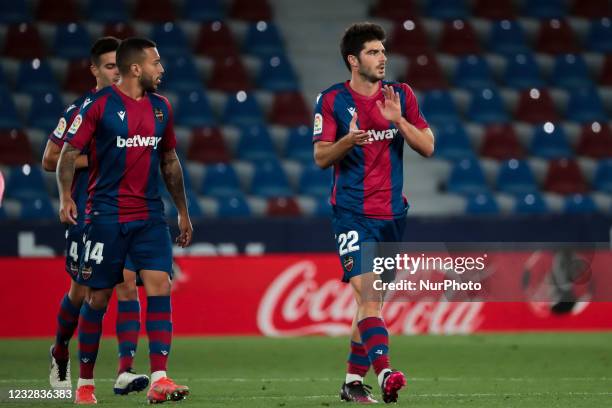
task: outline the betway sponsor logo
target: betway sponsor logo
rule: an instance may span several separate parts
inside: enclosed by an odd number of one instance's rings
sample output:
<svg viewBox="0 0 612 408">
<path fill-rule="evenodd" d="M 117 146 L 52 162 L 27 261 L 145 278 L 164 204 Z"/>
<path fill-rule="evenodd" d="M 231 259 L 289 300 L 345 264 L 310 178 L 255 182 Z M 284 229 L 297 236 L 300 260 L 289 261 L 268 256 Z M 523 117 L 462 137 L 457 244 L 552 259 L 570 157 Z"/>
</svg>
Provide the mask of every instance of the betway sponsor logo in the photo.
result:
<svg viewBox="0 0 612 408">
<path fill-rule="evenodd" d="M 398 129 L 394 128 L 395 129 L 379 130 L 368 130 L 368 132 L 367 132 L 370 137 L 369 141 L 379 141 L 387 139 L 388 140 L 393 139 L 398 132 Z"/>
<path fill-rule="evenodd" d="M 147 147 L 151 146 L 154 150 L 157 149 L 158 144 L 161 140 L 161 137 L 135 135 L 129 138 L 124 138 L 118 135 L 116 139 L 116 144 L 118 148 L 143 147 Z"/>
<path fill-rule="evenodd" d="M 338 335 L 348 335 L 351 331 L 351 323 L 356 311 L 356 306 L 350 284 L 344 284 L 338 279 L 325 280 L 318 276 L 316 264 L 308 259 L 291 265 L 281 272 L 265 291 L 260 302 L 257 313 L 257 326 L 264 335 L 273 336 L 297 336 L 313 334 Z M 398 301 L 388 302 L 383 310 L 383 316 L 390 332 L 408 334 L 434 333 L 439 334 L 461 334 L 472 333 L 482 323 L 482 302 L 446 302 L 431 298 L 425 301 Z"/>
</svg>

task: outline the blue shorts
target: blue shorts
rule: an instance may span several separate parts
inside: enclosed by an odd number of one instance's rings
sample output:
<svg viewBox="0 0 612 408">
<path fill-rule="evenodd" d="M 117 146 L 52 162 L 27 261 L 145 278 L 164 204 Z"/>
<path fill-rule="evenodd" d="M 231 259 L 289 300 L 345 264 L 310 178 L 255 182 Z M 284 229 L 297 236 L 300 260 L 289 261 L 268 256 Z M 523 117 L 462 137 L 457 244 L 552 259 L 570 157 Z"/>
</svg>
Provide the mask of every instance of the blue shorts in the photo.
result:
<svg viewBox="0 0 612 408">
<path fill-rule="evenodd" d="M 135 271 L 145 270 L 157 270 L 167 272 L 171 277 L 172 273 L 172 245 L 168 225 L 162 220 L 146 220 L 121 223 L 95 223 L 87 224 L 84 229 L 84 244 L 77 282 L 86 286 L 99 289 L 113 287 L 117 284 L 123 282 L 123 271 L 124 265 Z M 129 253 L 130 259 L 130 264 L 126 265 L 126 259 Z"/>
<path fill-rule="evenodd" d="M 362 244 L 367 242 L 371 243 L 390 242 L 400 242 L 403 236 L 406 224 L 405 217 L 388 220 L 375 219 L 356 215 L 350 212 L 333 207 L 332 224 L 337 250 L 343 270 L 342 282 L 349 282 L 352 277 L 360 275 L 367 272 L 372 272 L 367 268 L 362 268 Z"/>
</svg>

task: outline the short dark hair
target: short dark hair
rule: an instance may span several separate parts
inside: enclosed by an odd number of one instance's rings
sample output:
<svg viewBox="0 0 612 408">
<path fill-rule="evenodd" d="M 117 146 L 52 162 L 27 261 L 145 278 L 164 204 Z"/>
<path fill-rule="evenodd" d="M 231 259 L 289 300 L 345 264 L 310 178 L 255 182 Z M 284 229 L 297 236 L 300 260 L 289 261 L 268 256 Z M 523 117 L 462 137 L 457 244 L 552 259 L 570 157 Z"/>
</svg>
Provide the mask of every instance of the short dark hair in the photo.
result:
<svg viewBox="0 0 612 408">
<path fill-rule="evenodd" d="M 118 48 L 121 42 L 118 38 L 110 36 L 105 36 L 107 37 L 102 37 L 95 41 L 91 48 L 90 52 L 90 56 L 92 64 L 99 66 L 100 62 L 100 57 L 104 54 L 110 52 L 117 51 Z"/>
<path fill-rule="evenodd" d="M 340 46 L 342 57 L 345 64 L 350 72 L 351 68 L 348 60 L 348 56 L 351 55 L 358 57 L 366 42 L 377 40 L 383 42 L 386 40 L 386 35 L 384 30 L 380 25 L 368 22 L 364 22 L 360 23 L 356 23 L 347 28 L 342 38 Z"/>
<path fill-rule="evenodd" d="M 144 50 L 148 48 L 156 48 L 156 43 L 146 38 L 132 37 L 122 41 L 117 51 L 116 59 L 117 61 L 117 65 L 121 74 L 127 74 L 129 71 L 132 64 L 141 62 L 145 55 Z"/>
</svg>

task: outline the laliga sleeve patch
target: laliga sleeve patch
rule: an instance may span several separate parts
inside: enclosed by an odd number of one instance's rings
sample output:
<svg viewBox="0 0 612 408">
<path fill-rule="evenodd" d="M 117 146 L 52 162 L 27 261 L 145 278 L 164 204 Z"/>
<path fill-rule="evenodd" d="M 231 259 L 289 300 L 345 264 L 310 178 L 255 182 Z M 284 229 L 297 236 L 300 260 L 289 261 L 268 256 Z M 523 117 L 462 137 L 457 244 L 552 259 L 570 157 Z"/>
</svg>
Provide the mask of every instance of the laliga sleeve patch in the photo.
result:
<svg viewBox="0 0 612 408">
<path fill-rule="evenodd" d="M 53 134 L 56 138 L 61 139 L 66 129 L 67 124 L 65 118 L 61 117 L 54 131 L 53 130 Z"/>
<path fill-rule="evenodd" d="M 75 134 L 79 128 L 82 122 L 82 115 L 80 114 L 78 114 L 74 119 L 69 130 L 68 129 L 68 133 L 73 134 Z"/>
<path fill-rule="evenodd" d="M 318 135 L 322 133 L 323 129 L 323 118 L 321 114 L 317 113 L 314 118 L 314 122 L 313 131 L 314 135 Z"/>
</svg>

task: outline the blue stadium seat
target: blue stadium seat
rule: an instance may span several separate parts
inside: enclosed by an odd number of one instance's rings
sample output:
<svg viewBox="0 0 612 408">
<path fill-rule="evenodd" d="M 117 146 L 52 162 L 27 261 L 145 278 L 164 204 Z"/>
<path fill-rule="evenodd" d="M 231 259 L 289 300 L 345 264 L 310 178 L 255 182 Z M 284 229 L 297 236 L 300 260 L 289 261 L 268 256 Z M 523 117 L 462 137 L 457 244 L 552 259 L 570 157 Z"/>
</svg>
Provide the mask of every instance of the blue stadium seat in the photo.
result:
<svg viewBox="0 0 612 408">
<path fill-rule="evenodd" d="M 462 0 L 431 0 L 427 2 L 427 13 L 428 17 L 444 20 L 466 19 L 468 16 L 468 11 L 465 2 Z"/>
<path fill-rule="evenodd" d="M 567 119 L 582 123 L 594 122 L 595 121 L 606 122 L 608 118 L 603 106 L 602 100 L 597 89 L 593 86 L 570 90 L 570 97 L 565 115 Z"/>
<path fill-rule="evenodd" d="M 55 56 L 71 60 L 86 58 L 90 55 L 90 49 L 92 42 L 88 32 L 83 25 L 75 23 L 71 23 L 67 24 L 58 25 L 55 36 L 53 49 Z"/>
<path fill-rule="evenodd" d="M 455 163 L 448 181 L 447 188 L 448 192 L 466 195 L 485 194 L 489 192 L 482 169 L 477 159 L 464 159 L 456 163 Z"/>
<path fill-rule="evenodd" d="M 160 55 L 168 59 L 178 57 L 191 55 L 187 39 L 180 25 L 170 22 L 154 25 L 152 32 L 152 39 L 157 45 Z"/>
<path fill-rule="evenodd" d="M 608 193 L 608 194 L 612 194 L 612 159 L 605 160 L 600 160 L 598 163 L 593 182 L 593 187 L 597 190 Z"/>
<path fill-rule="evenodd" d="M 494 88 L 485 88 L 485 89 L 474 91 L 472 93 L 472 98 L 468 110 L 467 115 L 470 120 L 484 125 L 496 123 L 506 123 L 508 120 L 508 116 L 505 110 L 500 96 Z"/>
<path fill-rule="evenodd" d="M 31 60 L 25 60 L 21 62 L 19 66 L 16 87 L 16 91 L 30 93 L 53 92 L 59 92 L 58 84 L 47 61 L 38 59 Z"/>
<path fill-rule="evenodd" d="M 329 197 L 321 197 L 317 199 L 314 215 L 324 217 L 328 217 L 332 215 L 332 207 L 329 201 Z"/>
<path fill-rule="evenodd" d="M 452 97 L 448 91 L 439 90 L 435 90 L 425 93 L 422 101 L 421 108 L 424 115 L 430 124 L 442 123 L 441 124 L 452 121 L 457 123 L 460 119 Z"/>
<path fill-rule="evenodd" d="M 287 197 L 293 195 L 283 168 L 278 160 L 268 160 L 266 161 L 260 161 L 255 164 L 255 169 L 251 185 L 251 193 L 258 196 L 266 198 L 279 197 Z"/>
<path fill-rule="evenodd" d="M 527 16 L 539 19 L 548 19 L 563 18 L 567 13 L 566 1 L 562 0 L 531 0 L 524 2 L 524 14 Z"/>
<path fill-rule="evenodd" d="M 48 133 L 52 131 L 57 126 L 58 120 L 65 107 L 60 95 L 59 93 L 40 93 L 32 94 L 32 102 L 28 116 L 27 122 L 29 127 L 40 129 Z"/>
<path fill-rule="evenodd" d="M 289 131 L 286 148 L 286 158 L 308 163 L 313 161 L 312 129 L 307 126 L 300 126 L 289 129 Z"/>
<path fill-rule="evenodd" d="M 251 211 L 249 206 L 242 194 L 238 194 L 234 196 L 225 197 L 221 197 L 217 199 L 218 205 L 218 209 L 217 213 L 218 217 L 247 217 L 251 215 Z"/>
<path fill-rule="evenodd" d="M 460 59 L 457 67 L 455 71 L 454 82 L 456 86 L 471 89 L 479 89 L 496 86 L 491 74 L 490 68 L 483 56 L 470 55 Z"/>
<path fill-rule="evenodd" d="M 180 91 L 178 94 L 178 104 L 176 108 L 175 119 L 176 124 L 180 126 L 191 127 L 207 127 L 216 125 L 216 120 L 214 116 L 204 89 L 200 86 L 189 91 Z"/>
<path fill-rule="evenodd" d="M 270 134 L 266 126 L 262 124 L 255 125 L 245 126 L 241 129 L 241 136 L 237 148 L 237 157 L 243 160 L 247 160 L 254 161 L 275 159 L 277 156 Z"/>
<path fill-rule="evenodd" d="M 20 218 L 26 220 L 56 219 L 57 215 L 48 197 L 49 196 L 42 196 L 32 199 L 24 199 L 20 200 L 21 207 Z"/>
<path fill-rule="evenodd" d="M 208 0 L 204 1 L 200 0 L 185 0 L 183 8 L 183 18 L 190 21 L 201 22 L 221 21 L 225 18 L 221 2 L 218 0 Z"/>
<path fill-rule="evenodd" d="M 519 90 L 535 88 L 543 88 L 545 84 L 541 78 L 537 62 L 533 54 L 531 53 L 519 53 L 521 54 L 512 55 L 507 57 L 507 63 L 504 75 L 503 81 L 505 85 Z"/>
<path fill-rule="evenodd" d="M 324 170 L 320 168 L 313 163 L 309 165 L 305 165 L 299 180 L 299 190 L 301 194 L 323 197 L 328 197 L 331 192 L 332 173 L 330 169 L 326 169 Z"/>
<path fill-rule="evenodd" d="M 187 203 L 189 214 L 191 218 L 197 218 L 203 216 L 203 212 L 198 202 L 197 196 L 194 192 L 190 190 L 186 190 Z M 176 217 L 178 214 L 176 207 L 172 203 L 172 201 L 167 205 L 165 209 L 166 216 L 172 217 Z"/>
<path fill-rule="evenodd" d="M 514 212 L 520 214 L 543 214 L 548 212 L 548 207 L 542 196 L 539 192 L 527 194 L 517 197 L 514 208 Z"/>
<path fill-rule="evenodd" d="M 0 129 L 20 128 L 21 126 L 17 112 L 16 107 L 10 92 L 6 89 L 4 87 L 0 87 Z"/>
<path fill-rule="evenodd" d="M 467 134 L 461 122 L 448 122 L 448 123 L 437 125 L 435 129 L 436 141 L 435 155 L 438 157 L 450 160 L 458 160 L 466 158 L 475 158 L 474 153 Z"/>
<path fill-rule="evenodd" d="M 12 167 L 6 183 L 6 197 L 22 200 L 32 200 L 38 198 L 48 198 L 48 192 L 47 192 L 41 170 L 38 166 L 33 166 L 26 164 L 25 165 Z"/>
<path fill-rule="evenodd" d="M 284 55 L 285 53 L 284 45 L 279 31 L 276 25 L 270 22 L 258 21 L 260 22 L 252 23 L 248 27 L 242 49 L 246 53 L 261 57 L 265 59 L 277 55 Z"/>
<path fill-rule="evenodd" d="M 466 213 L 469 214 L 483 215 L 486 214 L 499 214 L 499 207 L 494 197 L 489 193 L 483 193 L 468 197 L 466 208 Z"/>
<path fill-rule="evenodd" d="M 222 117 L 223 122 L 228 125 L 241 126 L 247 126 L 260 124 L 264 123 L 263 115 L 255 97 L 254 93 L 248 93 L 244 91 L 240 91 L 235 94 L 230 94 L 226 103 Z"/>
<path fill-rule="evenodd" d="M 106 0 L 102 2 L 95 0 L 89 0 L 87 7 L 87 12 L 88 20 L 100 23 L 112 23 L 127 22 L 129 19 L 126 6 L 126 0 Z"/>
<path fill-rule="evenodd" d="M 572 88 L 592 86 L 592 82 L 589 76 L 588 68 L 584 59 L 580 54 L 565 54 L 563 55 L 558 55 L 555 59 L 555 66 L 551 78 L 551 82 L 554 86 L 566 88 Z"/>
<path fill-rule="evenodd" d="M 562 126 L 552 124 L 551 122 L 535 127 L 530 148 L 531 154 L 542 158 L 549 159 L 566 158 L 574 156 L 572 150 L 569 144 L 564 130 Z"/>
<path fill-rule="evenodd" d="M 588 195 L 579 194 L 575 194 L 570 196 L 565 197 L 564 202 L 564 213 L 590 213 L 597 212 L 597 208 L 595 203 L 593 199 Z"/>
<path fill-rule="evenodd" d="M 527 162 L 522 160 L 511 159 L 503 163 L 500 168 L 497 178 L 496 186 L 499 191 L 511 194 L 525 194 L 538 192 L 539 190 L 532 172 Z"/>
<path fill-rule="evenodd" d="M 0 24 L 8 24 L 15 23 L 30 22 L 32 18 L 28 10 L 27 3 L 26 1 L 2 1 L 0 4 Z"/>
<path fill-rule="evenodd" d="M 195 64 L 191 55 L 187 55 L 174 58 L 168 58 L 163 61 L 165 72 L 163 76 L 161 85 L 162 89 L 168 90 L 176 92 L 183 91 L 191 91 L 202 87 L 202 81 L 196 68 Z"/>
<path fill-rule="evenodd" d="M 612 53 L 612 41 L 609 40 L 612 38 L 612 20 L 609 16 L 591 22 L 591 24 L 586 42 L 586 46 L 589 50 L 604 53 Z"/>
<path fill-rule="evenodd" d="M 517 19 L 517 21 L 509 20 L 493 21 L 489 40 L 489 50 L 495 53 L 508 55 L 509 56 L 521 53 L 526 53 L 530 51 L 530 49 L 526 41 L 525 32 Z"/>
<path fill-rule="evenodd" d="M 257 83 L 260 88 L 273 92 L 290 91 L 295 91 L 299 89 L 299 85 L 297 77 L 289 60 L 284 54 L 279 54 L 274 56 L 262 58 L 262 66 L 257 79 Z"/>
<path fill-rule="evenodd" d="M 237 174 L 232 166 L 227 164 L 220 163 L 218 164 L 210 165 L 206 167 L 206 171 L 202 182 L 201 191 L 205 196 L 222 197 L 228 197 L 241 194 L 241 189 Z"/>
</svg>

